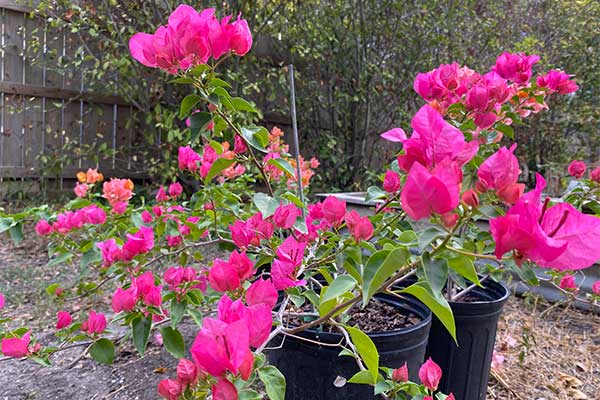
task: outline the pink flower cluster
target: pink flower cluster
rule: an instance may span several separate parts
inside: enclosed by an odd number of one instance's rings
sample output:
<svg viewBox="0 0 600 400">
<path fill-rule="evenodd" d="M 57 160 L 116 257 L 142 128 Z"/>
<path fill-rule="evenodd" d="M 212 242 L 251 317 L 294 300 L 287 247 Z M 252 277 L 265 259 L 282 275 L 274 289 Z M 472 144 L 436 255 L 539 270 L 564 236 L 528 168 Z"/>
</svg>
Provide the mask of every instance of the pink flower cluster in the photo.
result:
<svg viewBox="0 0 600 400">
<path fill-rule="evenodd" d="M 600 257 L 600 219 L 580 212 L 568 203 L 562 203 L 549 207 L 549 198 L 542 204 L 541 197 L 542 191 L 546 185 L 544 178 L 538 174 L 536 188 L 524 195 L 507 211 L 506 215 L 490 219 L 490 231 L 496 243 L 495 254 L 499 260 L 507 251 L 514 251 L 514 256 L 518 264 L 524 260 L 530 260 L 541 266 L 555 269 L 561 271 L 582 269 L 593 265 Z"/>
<path fill-rule="evenodd" d="M 90 205 L 75 211 L 68 211 L 57 215 L 56 221 L 51 224 L 47 221 L 43 219 L 39 220 L 35 227 L 36 233 L 41 236 L 45 236 L 54 232 L 63 235 L 67 234 L 73 230 L 82 228 L 84 224 L 97 225 L 101 225 L 105 223 L 107 217 L 105 211 L 101 208 L 94 204 Z"/>
<path fill-rule="evenodd" d="M 247 257 L 245 252 L 240 253 L 234 250 L 230 255 L 228 261 L 216 258 L 208 274 L 208 281 L 212 289 L 218 292 L 234 291 L 240 288 L 243 282 L 254 275 L 254 265 L 251 260 Z"/>
<path fill-rule="evenodd" d="M 129 47 L 132 57 L 147 67 L 160 68 L 172 74 L 176 74 L 179 69 L 186 70 L 191 67 L 206 63 L 211 56 L 215 60 L 229 53 L 243 56 L 249 51 L 252 45 L 252 37 L 246 20 L 238 18 L 232 22 L 232 16 L 227 16 L 218 21 L 214 9 L 210 8 L 204 10 L 199 13 L 192 7 L 185 5 L 180 5 L 169 17 L 167 25 L 159 27 L 154 34 L 138 33 L 132 36 L 129 42 Z"/>
<path fill-rule="evenodd" d="M 517 183 L 521 171 L 520 171 L 518 159 L 514 155 L 514 151 L 517 146 L 515 142 L 510 149 L 503 147 L 483 162 L 479 168 L 478 173 L 479 180 L 476 186 L 479 192 L 483 193 L 491 189 L 495 190 L 498 197 L 506 203 L 511 204 L 515 203 L 522 195 L 526 186 L 521 183 Z"/>
<path fill-rule="evenodd" d="M 5 356 L 10 357 L 17 358 L 21 358 L 29 356 L 37 352 L 41 349 L 41 345 L 37 343 L 33 345 L 31 343 L 31 336 L 30 332 L 26 332 L 22 337 L 6 337 L 2 339 L 1 344 L 1 351 Z"/>
<path fill-rule="evenodd" d="M 103 333 L 106 328 L 107 324 L 106 316 L 103 314 L 99 314 L 92 310 L 88 313 L 88 319 L 81 324 L 81 330 L 91 335 Z"/>
<path fill-rule="evenodd" d="M 103 242 L 96 243 L 97 247 L 101 250 L 103 261 L 103 265 L 107 267 L 118 261 L 130 261 L 137 255 L 146 253 L 153 249 L 154 245 L 154 233 L 152 227 L 141 226 L 135 234 L 126 234 L 127 239 L 121 249 L 114 238 L 109 239 Z"/>
<path fill-rule="evenodd" d="M 103 198 L 107 199 L 113 210 L 117 214 L 122 214 L 125 210 L 133 194 L 134 183 L 129 179 L 122 179 L 114 178 L 103 183 Z"/>
<path fill-rule="evenodd" d="M 237 247 L 244 249 L 250 245 L 254 246 L 258 246 L 262 240 L 266 240 L 270 239 L 274 231 L 274 226 L 270 221 L 263 219 L 262 214 L 259 212 L 246 221 L 246 222 L 238 220 L 233 223 L 235 224 L 229 227 L 232 235 L 232 239 Z"/>
<path fill-rule="evenodd" d="M 158 389 L 158 393 L 164 398 L 168 400 L 178 400 L 179 396 L 185 391 L 188 386 L 194 386 L 200 378 L 204 378 L 205 374 L 190 360 L 183 358 L 179 361 L 177 368 L 177 379 L 166 379 L 159 382 Z"/>
<path fill-rule="evenodd" d="M 191 267 L 170 267 L 165 272 L 163 276 L 164 282 L 169 285 L 169 290 L 180 294 L 184 294 L 189 289 L 197 288 L 204 292 L 206 291 L 207 285 L 207 278 L 205 274 L 199 274 L 197 270 Z"/>
<path fill-rule="evenodd" d="M 223 152 L 220 154 L 212 147 L 209 144 L 204 147 L 202 156 L 195 152 L 191 147 L 187 146 L 179 148 L 178 157 L 178 161 L 179 169 L 183 171 L 188 171 L 194 173 L 198 172 L 202 178 L 206 178 L 215 162 L 220 158 L 230 160 L 235 159 L 237 153 L 243 153 L 248 149 L 242 139 L 236 136 L 236 143 L 233 150 L 229 150 L 230 145 L 227 141 L 222 143 Z M 222 170 L 219 175 L 220 183 L 227 179 L 232 179 L 243 174 L 246 170 L 243 164 L 237 163 L 233 164 Z"/>
<path fill-rule="evenodd" d="M 146 306 L 159 308 L 162 304 L 162 298 L 161 294 L 162 286 L 156 285 L 154 275 L 149 270 L 139 276 L 131 278 L 131 284 L 128 289 L 117 288 L 112 297 L 112 309 L 116 314 L 122 311 L 129 312 L 133 310 L 138 302 Z"/>
<path fill-rule="evenodd" d="M 178 181 L 169 185 L 169 186 L 166 192 L 163 187 L 164 186 L 160 186 L 155 199 L 159 202 L 165 202 L 170 200 L 174 200 L 181 195 L 183 191 L 183 187 Z"/>
<path fill-rule="evenodd" d="M 401 200 L 403 208 L 410 217 L 417 220 L 436 214 L 443 216 L 450 224 L 455 219 L 454 214 L 448 214 L 458 206 L 460 195 L 460 184 L 462 180 L 462 174 L 461 167 L 473 158 L 477 152 L 479 147 L 477 141 L 466 142 L 461 131 L 454 127 L 444 120 L 441 114 L 429 105 L 424 105 L 411 120 L 413 135 L 408 139 L 401 129 L 397 128 L 382 134 L 384 138 L 403 143 L 403 154 L 398 156 L 398 162 L 399 168 L 409 173 L 401 193 Z M 400 189 L 400 180 L 393 172 L 387 171 L 386 178 L 387 191 L 394 192 Z"/>
<path fill-rule="evenodd" d="M 298 270 L 302 263 L 307 242 L 297 241 L 293 236 L 289 236 L 276 250 L 276 258 L 273 260 L 271 268 L 271 278 L 274 285 L 277 290 L 283 290 L 291 287 L 300 286 L 307 283 L 303 280 L 298 280 Z"/>
<path fill-rule="evenodd" d="M 227 372 L 238 376 L 245 380 L 249 378 L 253 368 L 254 358 L 251 347 L 257 348 L 263 345 L 268 338 L 272 325 L 272 306 L 276 300 L 276 292 L 271 291 L 265 298 L 255 297 L 247 297 L 247 305 L 240 299 L 234 301 L 225 294 L 219 301 L 217 318 L 208 318 L 204 319 L 202 328 L 195 339 L 191 349 L 192 358 L 200 370 L 218 379 L 212 389 L 214 398 L 231 399 L 237 398 L 237 390 L 226 377 Z"/>
<path fill-rule="evenodd" d="M 547 107 L 532 96 L 521 90 L 530 88 L 533 66 L 541 59 L 536 55 L 529 56 L 523 53 L 514 54 L 505 52 L 498 57 L 495 64 L 488 73 L 481 75 L 465 66 L 461 67 L 457 63 L 449 64 L 443 64 L 430 72 L 417 74 L 414 84 L 414 90 L 433 107 L 445 114 L 450 106 L 456 103 L 462 103 L 479 129 L 490 129 L 498 120 L 508 124 L 513 122 L 504 116 L 500 106 L 508 101 L 512 101 L 513 97 L 517 96 L 518 100 L 516 112 L 522 116 L 526 116 L 532 112 L 537 112 Z M 577 84 L 570 80 L 571 76 L 560 71 L 552 70 L 546 74 L 538 77 L 537 82 L 539 89 L 533 94 L 542 96 L 553 93 L 566 94 L 575 92 L 578 88 Z M 499 140 L 502 136 L 499 131 L 495 140 Z"/>
</svg>

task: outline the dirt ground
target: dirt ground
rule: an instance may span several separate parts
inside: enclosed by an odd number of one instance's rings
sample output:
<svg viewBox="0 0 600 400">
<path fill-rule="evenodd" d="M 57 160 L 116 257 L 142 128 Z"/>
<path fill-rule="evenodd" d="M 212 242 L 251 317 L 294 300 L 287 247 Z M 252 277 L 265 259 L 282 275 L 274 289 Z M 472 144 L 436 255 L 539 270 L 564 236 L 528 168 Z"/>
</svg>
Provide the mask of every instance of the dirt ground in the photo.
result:
<svg viewBox="0 0 600 400">
<path fill-rule="evenodd" d="M 497 339 L 497 348 L 504 361 L 495 371 L 490 381 L 488 400 L 533 400 L 600 399 L 600 316 L 572 308 L 555 308 L 548 310 L 549 304 L 534 298 L 517 298 L 513 296 L 506 307 L 500 323 Z M 91 400 L 111 399 L 115 400 L 158 399 L 156 388 L 159 380 L 175 375 L 175 363 L 172 357 L 158 345 L 152 343 L 141 360 L 131 347 L 121 348 L 112 366 L 105 366 L 85 358 L 74 364 L 82 351 L 79 347 L 58 353 L 52 357 L 53 367 L 42 367 L 30 361 L 0 360 L 0 400 L 50 399 Z M 6 311 L 16 320 L 15 324 L 24 324 L 32 329 L 43 344 L 53 343 L 52 329 L 57 309 L 77 310 L 77 304 L 56 304 L 44 291 L 53 282 L 75 282 L 80 272 L 64 267 L 47 268 L 46 246 L 29 232 L 21 245 L 15 246 L 4 238 L 0 242 L 0 291 L 7 297 Z M 110 310 L 108 294 L 92 299 L 92 303 L 81 307 Z M 184 327 L 188 347 L 197 329 L 193 323 Z"/>
</svg>

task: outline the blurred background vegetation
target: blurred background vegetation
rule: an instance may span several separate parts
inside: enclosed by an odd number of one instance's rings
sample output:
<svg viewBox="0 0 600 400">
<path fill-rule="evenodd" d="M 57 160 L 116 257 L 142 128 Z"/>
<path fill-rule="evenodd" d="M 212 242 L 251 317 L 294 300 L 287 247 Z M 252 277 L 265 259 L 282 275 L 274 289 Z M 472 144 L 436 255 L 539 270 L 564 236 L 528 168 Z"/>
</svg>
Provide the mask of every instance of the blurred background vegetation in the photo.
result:
<svg viewBox="0 0 600 400">
<path fill-rule="evenodd" d="M 231 60 L 224 67 L 224 76 L 235 83 L 234 91 L 253 100 L 263 111 L 262 120 L 268 125 L 278 125 L 289 134 L 289 97 L 287 64 L 295 64 L 301 151 L 306 157 L 316 156 L 322 162 L 315 187 L 329 191 L 365 189 L 399 149 L 379 139 L 379 133 L 399 125 L 408 131 L 411 116 L 424 103 L 411 88 L 415 75 L 454 61 L 485 73 L 502 51 L 521 51 L 540 54 L 542 58 L 536 69 L 560 68 L 576 76 L 580 89 L 575 95 L 555 97 L 549 111 L 529 118 L 526 125 L 516 127 L 518 149 L 525 180 L 530 181 L 535 171 L 562 176 L 566 163 L 576 157 L 595 163 L 600 157 L 600 2 L 596 0 L 499 0 L 495 1 L 371 0 L 232 0 L 228 1 L 186 1 L 197 9 L 212 6 L 224 13 L 242 14 L 254 32 L 255 44 L 248 56 Z M 176 118 L 177 106 L 185 88 L 167 84 L 171 77 L 138 64 L 129 55 L 127 44 L 129 37 L 137 31 L 153 31 L 182 0 L 113 0 L 93 1 L 41 0 L 35 14 L 44 17 L 53 28 L 69 30 L 80 38 L 80 46 L 72 58 L 57 57 L 56 69 L 80 68 L 91 90 L 121 95 L 139 111 L 130 123 L 138 127 L 137 146 L 147 152 L 145 167 L 156 180 L 163 181 L 173 176 L 178 145 L 189 138 L 184 124 Z"/>
</svg>

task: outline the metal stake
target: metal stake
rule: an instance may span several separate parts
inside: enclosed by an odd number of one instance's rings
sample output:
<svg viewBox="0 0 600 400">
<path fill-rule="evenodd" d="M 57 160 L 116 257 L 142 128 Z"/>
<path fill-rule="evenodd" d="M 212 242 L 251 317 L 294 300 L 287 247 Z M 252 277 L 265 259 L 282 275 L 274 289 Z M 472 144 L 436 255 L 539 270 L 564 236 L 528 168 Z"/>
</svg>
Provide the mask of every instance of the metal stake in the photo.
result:
<svg viewBox="0 0 600 400">
<path fill-rule="evenodd" d="M 297 122 L 296 109 L 295 91 L 294 76 L 294 67 L 291 63 L 289 66 L 290 83 L 291 101 L 291 115 L 293 130 L 294 154 L 296 161 L 298 193 L 300 199 L 304 204 L 304 197 L 302 183 L 300 160 L 299 145 Z M 304 214 L 304 208 L 303 210 L 303 216 Z"/>
</svg>

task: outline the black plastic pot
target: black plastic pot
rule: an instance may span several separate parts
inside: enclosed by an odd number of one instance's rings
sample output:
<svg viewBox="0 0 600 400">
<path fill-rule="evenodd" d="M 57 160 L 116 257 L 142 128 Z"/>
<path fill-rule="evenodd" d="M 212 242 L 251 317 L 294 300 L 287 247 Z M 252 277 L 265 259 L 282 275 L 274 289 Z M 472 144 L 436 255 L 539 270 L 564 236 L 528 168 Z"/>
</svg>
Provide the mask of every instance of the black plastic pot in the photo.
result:
<svg viewBox="0 0 600 400">
<path fill-rule="evenodd" d="M 287 386 L 285 400 L 364 400 L 375 399 L 372 386 L 346 383 L 342 388 L 333 385 L 338 376 L 348 379 L 359 371 L 354 359 L 346 356 L 339 356 L 340 346 L 327 346 L 327 344 L 338 344 L 343 340 L 341 334 L 307 330 L 297 334 L 313 342 L 290 337 L 276 337 L 268 347 L 282 347 L 268 351 L 267 356 L 271 364 L 275 365 L 286 377 Z M 431 312 L 419 301 L 407 295 L 402 300 L 394 296 L 378 295 L 378 299 L 421 317 L 422 321 L 413 327 L 387 332 L 369 334 L 379 352 L 381 366 L 397 368 L 407 363 L 412 378 L 415 379 L 419 367 L 424 359 L 431 322 Z"/>
<path fill-rule="evenodd" d="M 475 288 L 471 293 L 482 301 L 468 302 L 450 302 L 453 311 L 455 320 L 458 346 L 438 319 L 434 315 L 427 350 L 427 357 L 431 357 L 442 369 L 443 375 L 439 388 L 444 393 L 453 393 L 458 400 L 485 400 L 486 395 L 498 321 L 503 307 L 511 293 L 503 284 L 488 280 L 482 283 L 484 288 Z"/>
</svg>

